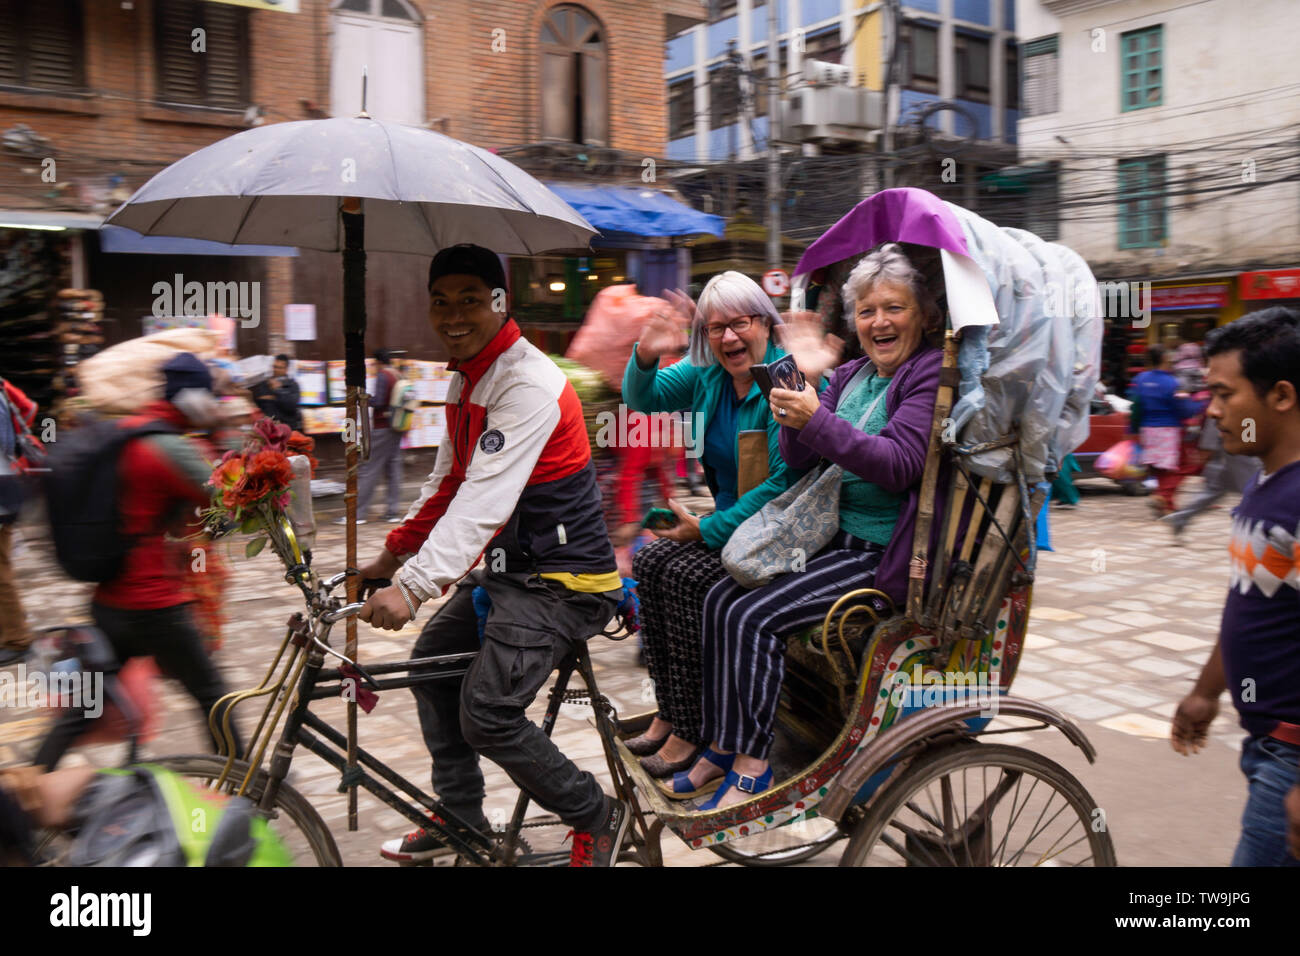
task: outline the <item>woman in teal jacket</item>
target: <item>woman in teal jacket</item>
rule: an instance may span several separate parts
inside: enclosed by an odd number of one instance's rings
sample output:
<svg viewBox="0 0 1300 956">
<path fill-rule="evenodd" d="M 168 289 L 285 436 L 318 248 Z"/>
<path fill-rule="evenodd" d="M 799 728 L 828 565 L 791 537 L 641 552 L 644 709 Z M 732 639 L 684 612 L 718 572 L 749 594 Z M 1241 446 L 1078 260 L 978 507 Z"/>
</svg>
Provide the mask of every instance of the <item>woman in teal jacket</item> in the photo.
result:
<svg viewBox="0 0 1300 956">
<path fill-rule="evenodd" d="M 663 311 L 648 322 L 625 370 L 622 392 L 629 409 L 647 413 L 685 411 L 691 424 L 686 453 L 701 456 L 715 511 L 699 518 L 674 501 L 668 502 L 679 522 L 673 528 L 654 532 L 661 538 L 637 553 L 632 570 L 638 584 L 645 655 L 658 705 L 658 715 L 645 734 L 627 743 L 653 777 L 665 777 L 692 765 L 702 743 L 701 627 L 705 595 L 725 574 L 719 552 L 739 524 L 786 488 L 792 476 L 779 451 L 779 428 L 749 369 L 752 364 L 770 363 L 785 353 L 773 341 L 773 329 L 782 323 L 770 299 L 752 279 L 731 270 L 710 280 L 693 309 L 686 296 L 676 296 L 677 317 Z M 740 495 L 738 485 L 739 435 L 750 429 L 766 433 L 768 478 Z M 691 321 L 689 359 L 659 370 L 659 357 L 678 353 L 685 343 L 682 323 Z"/>
</svg>

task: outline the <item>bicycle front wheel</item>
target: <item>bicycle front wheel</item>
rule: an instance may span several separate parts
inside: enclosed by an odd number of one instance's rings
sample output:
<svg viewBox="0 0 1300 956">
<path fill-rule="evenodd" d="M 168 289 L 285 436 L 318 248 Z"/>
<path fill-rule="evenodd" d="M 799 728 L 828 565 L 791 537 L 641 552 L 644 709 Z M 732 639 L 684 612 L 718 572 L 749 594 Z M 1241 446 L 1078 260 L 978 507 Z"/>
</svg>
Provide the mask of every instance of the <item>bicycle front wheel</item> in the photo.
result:
<svg viewBox="0 0 1300 956">
<path fill-rule="evenodd" d="M 304 796 L 286 783 L 280 783 L 268 822 L 269 827 L 285 846 L 296 866 L 342 866 L 343 862 L 334 838 L 321 817 Z M 226 764 L 226 758 L 215 755 L 180 755 L 157 758 L 148 761 L 174 772 L 208 789 L 213 789 Z M 219 789 L 222 793 L 233 794 L 249 768 L 245 761 L 235 761 L 227 780 Z M 245 794 L 255 803 L 260 801 L 268 781 L 267 772 L 259 770 L 253 777 Z"/>
</svg>

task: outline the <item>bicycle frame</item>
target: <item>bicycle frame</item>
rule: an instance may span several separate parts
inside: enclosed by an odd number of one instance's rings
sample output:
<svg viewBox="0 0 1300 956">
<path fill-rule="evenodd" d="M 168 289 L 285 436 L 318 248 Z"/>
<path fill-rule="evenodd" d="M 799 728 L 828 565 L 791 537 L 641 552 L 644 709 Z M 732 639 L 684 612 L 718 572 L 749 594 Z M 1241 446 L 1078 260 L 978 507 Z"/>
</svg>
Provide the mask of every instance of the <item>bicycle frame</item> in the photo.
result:
<svg viewBox="0 0 1300 956">
<path fill-rule="evenodd" d="M 357 785 L 419 827 L 436 832 L 463 860 L 475 865 L 513 865 L 521 862 L 520 837 L 530 798 L 521 792 L 501 841 L 469 825 L 434 797 L 392 769 L 381 758 L 358 746 L 355 766 L 348 768 L 346 735 L 309 709 L 312 701 L 355 695 L 358 679 L 375 692 L 419 686 L 434 681 L 463 679 L 478 652 L 458 653 L 372 664 L 362 668 L 327 645 L 332 623 L 361 608 L 361 604 L 341 606 L 327 595 L 345 575 L 317 584 L 305 566 L 299 566 L 312 614 L 294 613 L 279 651 L 258 688 L 229 694 L 213 708 L 208 723 L 223 745 L 227 766 L 215 785 L 225 785 L 235 761 L 230 716 L 238 703 L 261 695 L 269 698 L 247 749 L 248 770 L 235 792 L 243 794 L 264 760 L 271 734 L 283 715 L 284 724 L 272 752 L 259 808 L 271 813 L 297 747 L 304 747 L 341 772 L 340 792 Z M 635 824 L 632 846 L 647 847 L 646 863 L 661 865 L 660 853 L 633 794 L 632 781 L 616 757 L 617 718 L 610 702 L 599 693 L 584 639 L 561 661 L 556 682 L 550 691 L 541 730 L 550 737 L 563 702 L 584 698 L 590 700 L 617 797 L 632 806 Z M 529 854 L 527 861 L 535 866 L 558 862 L 566 853 Z M 567 687 L 575 671 L 581 673 L 586 689 L 572 692 Z M 325 654 L 341 658 L 344 666 L 325 668 Z M 220 729 L 215 717 L 227 701 Z M 442 824 L 430 819 L 430 813 L 444 820 Z"/>
</svg>

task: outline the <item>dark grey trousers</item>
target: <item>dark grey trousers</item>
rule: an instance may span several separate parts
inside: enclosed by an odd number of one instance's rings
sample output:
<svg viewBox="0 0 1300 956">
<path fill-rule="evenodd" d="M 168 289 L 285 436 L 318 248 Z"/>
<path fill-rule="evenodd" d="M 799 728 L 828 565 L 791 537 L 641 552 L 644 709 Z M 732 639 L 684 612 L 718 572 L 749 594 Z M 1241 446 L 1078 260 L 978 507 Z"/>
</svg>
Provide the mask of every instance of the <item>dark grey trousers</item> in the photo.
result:
<svg viewBox="0 0 1300 956">
<path fill-rule="evenodd" d="M 468 578 L 426 625 L 413 647 L 414 658 L 478 650 L 477 620 L 471 598 L 476 583 L 483 584 L 492 600 L 482 648 L 462 680 L 447 679 L 413 687 L 423 736 L 433 760 L 433 788 L 447 808 L 472 826 L 484 824 L 484 780 L 477 761 L 480 754 L 501 766 L 523 792 L 576 830 L 588 830 L 600 823 L 605 807 L 604 793 L 592 774 L 580 771 L 524 713 L 555 668 L 579 643 L 606 627 L 617 603 L 610 596 L 575 592 L 531 574 L 483 574 L 480 583 Z M 514 803 L 503 801 L 500 808 L 508 815 Z"/>
<path fill-rule="evenodd" d="M 387 428 L 376 428 L 371 431 L 370 457 L 360 469 L 357 505 L 357 516 L 366 518 L 375 492 L 381 479 L 386 475 L 388 484 L 385 516 L 404 514 L 401 507 L 402 475 L 402 453 L 400 445 L 403 433 Z"/>
</svg>

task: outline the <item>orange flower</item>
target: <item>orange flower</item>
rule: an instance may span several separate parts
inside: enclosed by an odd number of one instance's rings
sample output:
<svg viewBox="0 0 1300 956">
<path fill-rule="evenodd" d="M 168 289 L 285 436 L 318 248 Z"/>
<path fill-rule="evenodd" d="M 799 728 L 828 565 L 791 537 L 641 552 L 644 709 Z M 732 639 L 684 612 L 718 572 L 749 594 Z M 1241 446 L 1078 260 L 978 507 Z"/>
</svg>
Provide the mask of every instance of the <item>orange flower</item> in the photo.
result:
<svg viewBox="0 0 1300 956">
<path fill-rule="evenodd" d="M 232 488 L 245 474 L 245 463 L 243 457 L 235 456 L 223 460 L 214 470 L 209 482 L 213 487 L 225 489 Z"/>
<path fill-rule="evenodd" d="M 314 479 L 319 461 L 310 453 L 314 448 L 315 443 L 313 439 L 294 430 L 286 443 L 287 453 L 302 455 L 308 459 L 310 466 L 310 474 Z"/>
</svg>

